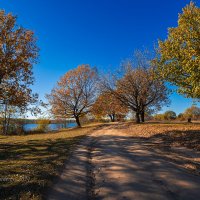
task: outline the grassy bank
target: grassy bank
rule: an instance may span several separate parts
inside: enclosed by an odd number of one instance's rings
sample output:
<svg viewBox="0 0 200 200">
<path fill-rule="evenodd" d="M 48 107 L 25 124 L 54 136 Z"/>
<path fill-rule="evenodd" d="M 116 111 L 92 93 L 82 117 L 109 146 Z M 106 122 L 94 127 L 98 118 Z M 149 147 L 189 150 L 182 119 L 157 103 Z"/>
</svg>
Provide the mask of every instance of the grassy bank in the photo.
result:
<svg viewBox="0 0 200 200">
<path fill-rule="evenodd" d="M 160 145 L 177 146 L 184 146 L 188 148 L 195 149 L 200 151 L 200 123 L 176 123 L 172 122 L 174 123 L 152 123 L 136 124 L 128 123 L 125 129 L 121 129 L 128 134 L 129 134 L 134 137 L 138 137 L 145 138 L 154 142 Z"/>
<path fill-rule="evenodd" d="M 83 137 L 92 132 L 98 125 L 89 125 L 91 126 L 86 126 L 80 129 L 73 129 L 65 130 L 55 133 L 38 134 L 23 136 L 0 136 L 0 199 L 41 199 L 43 195 L 41 195 L 45 188 L 52 184 L 52 181 L 57 177 L 69 155 L 70 151 L 74 151 L 73 150 L 74 145 L 78 143 Z"/>
</svg>

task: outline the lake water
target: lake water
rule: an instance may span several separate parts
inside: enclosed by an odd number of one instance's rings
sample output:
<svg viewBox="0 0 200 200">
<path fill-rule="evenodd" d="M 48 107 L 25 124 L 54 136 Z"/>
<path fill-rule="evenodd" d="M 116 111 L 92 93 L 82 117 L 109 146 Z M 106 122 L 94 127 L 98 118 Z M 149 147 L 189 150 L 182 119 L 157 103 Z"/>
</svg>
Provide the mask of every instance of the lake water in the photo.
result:
<svg viewBox="0 0 200 200">
<path fill-rule="evenodd" d="M 76 123 L 74 122 L 70 122 L 72 123 L 62 124 L 49 124 L 48 128 L 50 131 L 62 129 L 60 128 L 71 128 L 76 127 Z M 24 127 L 25 131 L 29 131 L 34 129 L 37 128 L 38 124 L 25 124 Z"/>
</svg>

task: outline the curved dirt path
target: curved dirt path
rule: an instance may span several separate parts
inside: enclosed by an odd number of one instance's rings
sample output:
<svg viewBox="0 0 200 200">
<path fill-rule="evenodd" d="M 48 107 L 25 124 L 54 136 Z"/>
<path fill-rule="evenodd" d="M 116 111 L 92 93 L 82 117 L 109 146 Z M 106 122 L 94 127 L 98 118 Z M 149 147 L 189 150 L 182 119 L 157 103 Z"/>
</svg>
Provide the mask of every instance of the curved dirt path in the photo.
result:
<svg viewBox="0 0 200 200">
<path fill-rule="evenodd" d="M 90 135 L 87 139 L 83 140 L 68 162 L 64 171 L 59 181 L 54 186 L 47 198 L 49 200 L 73 200 L 100 199 L 115 200 L 162 200 L 168 199 L 171 200 L 195 200 L 200 199 L 200 176 L 194 175 L 183 169 L 176 163 L 166 159 L 167 158 L 150 148 L 145 141 L 138 138 L 132 138 L 120 131 L 120 126 L 116 125 L 111 125 L 96 131 Z"/>
</svg>

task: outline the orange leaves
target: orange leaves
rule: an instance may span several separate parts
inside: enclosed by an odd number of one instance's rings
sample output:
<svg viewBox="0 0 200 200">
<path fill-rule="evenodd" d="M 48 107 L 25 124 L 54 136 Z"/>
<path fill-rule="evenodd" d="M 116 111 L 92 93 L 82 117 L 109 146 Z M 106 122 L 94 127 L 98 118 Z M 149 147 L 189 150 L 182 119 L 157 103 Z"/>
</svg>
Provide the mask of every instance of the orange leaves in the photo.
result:
<svg viewBox="0 0 200 200">
<path fill-rule="evenodd" d="M 92 105 L 93 104 L 96 97 L 96 84 L 97 74 L 95 70 L 88 65 L 80 65 L 75 69 L 68 72 L 59 80 L 56 87 L 52 90 L 51 94 L 47 96 L 50 103 L 52 107 L 51 111 L 54 116 L 58 117 L 73 117 L 75 118 L 83 116 L 89 112 Z"/>
<path fill-rule="evenodd" d="M 126 114 L 128 111 L 127 107 L 124 106 L 113 94 L 106 92 L 102 94 L 101 94 L 97 99 L 95 103 L 92 108 L 92 110 L 93 114 L 97 116 L 101 116 L 103 117 L 107 115 L 113 115 L 121 114 L 126 115 Z"/>
<path fill-rule="evenodd" d="M 3 11 L 0 11 L 0 67 L 0 98 L 1 102 L 5 105 L 5 108 L 9 106 L 13 107 L 18 108 L 13 110 L 26 110 L 29 104 L 37 103 L 38 95 L 32 93 L 30 87 L 33 83 L 34 79 L 32 69 L 33 64 L 37 61 L 38 54 L 38 50 L 34 36 L 33 32 L 18 26 L 16 22 L 16 17 L 11 14 L 12 13 L 7 14 Z"/>
</svg>

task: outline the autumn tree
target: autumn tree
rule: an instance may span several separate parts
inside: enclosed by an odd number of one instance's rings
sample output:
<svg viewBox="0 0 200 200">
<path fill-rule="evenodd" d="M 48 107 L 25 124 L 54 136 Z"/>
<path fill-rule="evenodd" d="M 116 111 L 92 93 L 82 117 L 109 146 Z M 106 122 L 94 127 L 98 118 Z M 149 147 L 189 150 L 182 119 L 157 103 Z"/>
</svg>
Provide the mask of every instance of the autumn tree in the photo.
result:
<svg viewBox="0 0 200 200">
<path fill-rule="evenodd" d="M 23 94 L 20 96 L 17 95 L 19 99 L 15 101 L 16 95 L 13 100 L 12 96 L 11 98 L 7 97 L 5 99 L 1 100 L 0 107 L 0 117 L 2 121 L 2 130 L 3 134 L 7 134 L 9 131 L 9 130 L 10 125 L 12 129 L 13 124 L 11 124 L 11 119 L 23 117 L 28 112 L 32 115 L 37 116 L 40 112 L 41 114 L 41 106 L 44 106 L 43 102 L 38 100 L 38 96 L 37 94 L 33 94 L 27 95 L 24 91 Z M 16 125 L 15 123 L 14 127 Z"/>
<path fill-rule="evenodd" d="M 179 113 L 177 117 L 178 119 L 182 121 L 184 118 L 184 117 L 183 113 Z"/>
<path fill-rule="evenodd" d="M 164 116 L 164 114 L 156 114 L 152 117 L 156 120 L 157 120 L 161 121 L 165 119 Z"/>
<path fill-rule="evenodd" d="M 126 61 L 123 65 L 123 71 L 118 75 L 114 75 L 112 79 L 105 78 L 102 82 L 103 87 L 110 92 L 123 103 L 123 105 L 127 107 L 132 110 L 135 114 L 136 121 L 137 123 L 144 122 L 145 112 L 147 110 L 159 110 L 163 104 L 164 105 L 168 103 L 168 91 L 163 81 L 156 77 L 156 67 L 151 66 L 147 59 L 143 56 L 137 56 L 136 54 L 137 62 L 135 61 L 136 59 Z"/>
<path fill-rule="evenodd" d="M 191 1 L 190 4 L 183 8 L 183 12 L 179 15 L 178 22 L 178 26 L 174 28 L 169 28 L 168 33 L 168 38 L 164 41 L 159 40 L 159 54 L 160 54 L 156 60 L 157 64 L 159 64 L 160 73 L 159 76 L 161 76 L 166 80 L 170 82 L 178 87 L 178 92 L 188 97 L 196 98 L 200 99 L 200 9 Z"/>
<path fill-rule="evenodd" d="M 97 116 L 99 117 L 103 117 L 107 116 L 111 118 L 109 119 L 113 122 L 115 121 L 117 117 L 124 116 L 126 115 L 128 111 L 127 107 L 124 106 L 112 93 L 108 92 L 105 92 L 100 95 L 99 96 L 92 107 L 92 113 Z"/>
<path fill-rule="evenodd" d="M 15 81 L 19 83 L 19 76 L 21 81 L 25 81 L 28 83 L 32 83 L 33 80 L 32 75 L 32 65 L 36 62 L 38 55 L 38 49 L 36 45 L 36 40 L 33 32 L 17 25 L 16 20 L 16 16 L 14 16 L 10 13 L 6 15 L 5 11 L 0 11 L 0 66 L 1 64 L 0 71 L 0 86 L 4 79 L 7 80 L 11 78 L 13 82 Z"/>
<path fill-rule="evenodd" d="M 3 114 L 4 122 L 4 132 L 6 134 L 9 123 L 7 117 L 11 115 L 7 113 L 16 110 L 21 112 L 25 112 L 30 104 L 35 104 L 38 99 L 38 94 L 33 94 L 30 88 L 34 81 L 32 69 L 34 63 L 36 63 L 38 56 L 38 49 L 36 44 L 36 40 L 33 32 L 17 25 L 16 21 L 16 17 L 10 13 L 6 15 L 5 11 L 0 11 L 0 96 L 1 110 Z"/>
<path fill-rule="evenodd" d="M 91 107 L 95 101 L 96 97 L 96 90 L 97 72 L 95 68 L 92 68 L 88 65 L 80 65 L 75 69 L 68 72 L 59 80 L 56 86 L 47 97 L 51 106 L 51 112 L 55 117 L 60 118 L 75 118 L 76 122 L 79 127 L 81 126 L 80 117 L 84 116 L 90 111 Z"/>
<path fill-rule="evenodd" d="M 165 120 L 175 120 L 176 118 L 176 113 L 173 111 L 170 110 L 166 111 L 163 115 Z"/>
<path fill-rule="evenodd" d="M 192 119 L 196 119 L 196 120 L 200 118 L 200 108 L 194 105 L 190 106 L 192 107 L 186 109 L 183 114 L 184 118 L 188 119 L 189 123 L 191 120 Z"/>
</svg>

